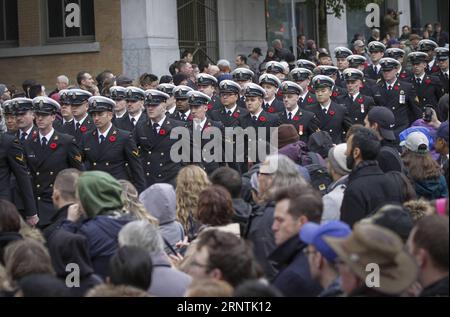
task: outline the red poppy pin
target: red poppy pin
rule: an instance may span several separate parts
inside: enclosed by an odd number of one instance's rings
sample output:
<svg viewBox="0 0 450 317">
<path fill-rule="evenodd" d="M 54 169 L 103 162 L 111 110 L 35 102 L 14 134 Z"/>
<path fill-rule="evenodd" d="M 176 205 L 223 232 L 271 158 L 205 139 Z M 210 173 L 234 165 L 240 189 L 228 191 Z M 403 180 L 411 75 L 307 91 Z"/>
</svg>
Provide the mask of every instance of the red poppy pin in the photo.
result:
<svg viewBox="0 0 450 317">
<path fill-rule="evenodd" d="M 212 104 L 208 104 L 208 110 L 212 110 L 213 107 Z"/>
<path fill-rule="evenodd" d="M 293 119 L 295 121 L 299 121 L 299 116 L 294 116 Z"/>
<path fill-rule="evenodd" d="M 87 127 L 85 126 L 81 126 L 80 129 L 81 132 L 84 133 L 87 131 Z"/>
<path fill-rule="evenodd" d="M 401 75 L 400 73 L 400 77 L 403 79 L 407 77 L 406 73 L 402 73 Z"/>
<path fill-rule="evenodd" d="M 308 104 L 313 103 L 313 98 L 312 97 L 308 97 L 307 100 L 307 102 L 310 103 Z"/>
<path fill-rule="evenodd" d="M 335 115 L 335 111 L 331 110 L 330 109 L 329 114 L 330 116 L 334 116 Z"/>
<path fill-rule="evenodd" d="M 159 135 L 163 135 L 161 136 L 166 135 L 166 130 L 161 128 L 159 132 Z"/>
<path fill-rule="evenodd" d="M 111 142 L 114 142 L 118 139 L 113 135 L 112 134 L 109 138 L 110 143 Z"/>
<path fill-rule="evenodd" d="M 430 85 L 432 81 L 431 80 L 431 79 L 427 78 L 425 81 L 425 84 L 429 85 L 429 83 Z"/>
<path fill-rule="evenodd" d="M 188 116 L 188 121 L 192 121 L 193 120 L 193 116 L 191 115 Z"/>
<path fill-rule="evenodd" d="M 338 92 L 336 91 L 335 90 L 332 94 L 333 97 L 337 97 L 338 96 Z"/>
<path fill-rule="evenodd" d="M 263 116 L 260 116 L 259 119 L 259 121 L 264 122 L 266 122 L 267 119 Z"/>
<path fill-rule="evenodd" d="M 33 131 L 32 135 L 32 139 L 36 139 L 38 134 L 36 131 Z"/>
<path fill-rule="evenodd" d="M 365 88 L 365 84 L 363 82 L 360 86 L 361 89 L 364 89 Z"/>
<path fill-rule="evenodd" d="M 234 118 L 238 118 L 239 117 L 239 113 L 238 112 L 234 112 L 233 116 Z"/>
<path fill-rule="evenodd" d="M 313 88 L 310 86 L 308 86 L 308 90 L 309 92 L 313 92 Z"/>
<path fill-rule="evenodd" d="M 394 88 L 394 90 L 398 91 L 400 89 L 398 85 L 395 85 Z"/>
<path fill-rule="evenodd" d="M 50 149 L 55 150 L 56 150 L 57 146 L 57 144 L 53 142 L 54 143 L 52 143 L 49 145 Z"/>
<path fill-rule="evenodd" d="M 436 66 L 433 66 L 432 68 L 432 72 L 436 72 L 440 69 Z"/>
<path fill-rule="evenodd" d="M 271 113 L 273 113 L 275 111 L 273 107 L 272 106 L 268 108 L 268 112 Z"/>
<path fill-rule="evenodd" d="M 362 98 L 358 98 L 357 101 L 358 103 L 362 104 L 364 101 L 364 99 Z"/>
</svg>

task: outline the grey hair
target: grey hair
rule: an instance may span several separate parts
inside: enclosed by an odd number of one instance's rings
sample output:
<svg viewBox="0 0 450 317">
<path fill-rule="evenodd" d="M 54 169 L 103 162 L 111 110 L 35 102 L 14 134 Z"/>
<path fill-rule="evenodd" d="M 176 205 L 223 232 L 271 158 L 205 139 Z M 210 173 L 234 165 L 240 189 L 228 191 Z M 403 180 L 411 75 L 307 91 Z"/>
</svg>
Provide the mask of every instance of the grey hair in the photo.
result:
<svg viewBox="0 0 450 317">
<path fill-rule="evenodd" d="M 264 163 L 266 166 L 267 164 L 272 171 L 273 168 L 272 182 L 270 187 L 266 193 L 262 193 L 263 200 L 268 201 L 273 199 L 275 192 L 281 188 L 286 187 L 308 187 L 308 183 L 300 174 L 297 166 L 291 159 L 284 155 L 280 154 L 274 154 L 267 157 Z"/>
<path fill-rule="evenodd" d="M 229 61 L 225 59 L 222 59 L 217 62 L 217 67 L 218 65 L 219 69 L 226 67 L 229 67 L 230 69 L 231 65 Z"/>
<path fill-rule="evenodd" d="M 57 77 L 57 81 L 63 82 L 67 84 L 68 86 L 69 82 L 69 78 L 68 77 L 64 75 L 61 75 Z"/>
<path fill-rule="evenodd" d="M 272 47 L 281 46 L 282 44 L 282 43 L 280 39 L 276 39 L 272 41 Z"/>
<path fill-rule="evenodd" d="M 143 248 L 151 254 L 155 254 L 157 253 L 164 252 L 164 243 L 159 230 L 158 226 L 155 225 L 144 220 L 137 220 L 139 221 L 134 221 L 127 224 L 120 230 L 118 237 L 119 244 L 122 248 L 122 246 L 134 246 Z"/>
</svg>

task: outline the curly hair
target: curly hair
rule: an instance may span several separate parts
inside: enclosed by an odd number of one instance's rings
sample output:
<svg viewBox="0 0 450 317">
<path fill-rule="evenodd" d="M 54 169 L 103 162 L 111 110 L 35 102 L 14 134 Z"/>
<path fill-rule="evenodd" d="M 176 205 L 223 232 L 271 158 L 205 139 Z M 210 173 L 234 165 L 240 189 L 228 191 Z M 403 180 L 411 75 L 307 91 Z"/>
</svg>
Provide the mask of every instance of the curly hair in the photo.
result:
<svg viewBox="0 0 450 317">
<path fill-rule="evenodd" d="M 441 169 L 438 163 L 434 160 L 429 152 L 425 154 L 413 152 L 414 151 L 407 151 L 402 155 L 402 159 L 409 172 L 409 176 L 415 181 L 419 181 L 436 178 L 439 178 L 441 174 Z"/>
<path fill-rule="evenodd" d="M 221 226 L 226 225 L 231 223 L 234 212 L 231 195 L 229 193 L 224 187 L 218 185 L 214 185 L 208 188 L 207 188 L 201 192 L 198 201 L 198 208 L 195 217 L 200 223 L 209 225 L 214 226 Z"/>
<path fill-rule="evenodd" d="M 124 212 L 134 215 L 137 219 L 141 220 L 145 220 L 155 225 L 159 225 L 159 221 L 149 213 L 147 211 L 144 206 L 139 200 L 138 192 L 133 184 L 126 180 L 118 180 L 122 188 L 122 193 L 121 195 L 124 206 Z"/>
<path fill-rule="evenodd" d="M 186 232 L 190 232 L 189 218 L 193 216 L 197 211 L 197 207 L 199 194 L 211 184 L 205 171 L 196 165 L 189 165 L 180 170 L 176 180 L 176 211 L 177 219 L 183 226 Z"/>
</svg>

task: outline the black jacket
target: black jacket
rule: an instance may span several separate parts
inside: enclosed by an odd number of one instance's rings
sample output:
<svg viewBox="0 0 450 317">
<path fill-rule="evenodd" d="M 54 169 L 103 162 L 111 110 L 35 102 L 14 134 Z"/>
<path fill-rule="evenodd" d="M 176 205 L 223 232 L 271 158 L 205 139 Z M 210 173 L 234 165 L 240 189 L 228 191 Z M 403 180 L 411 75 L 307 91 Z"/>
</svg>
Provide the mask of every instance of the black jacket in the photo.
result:
<svg viewBox="0 0 450 317">
<path fill-rule="evenodd" d="M 399 153 L 397 146 L 393 141 L 382 140 L 381 143 L 382 146 L 378 155 L 377 159 L 380 169 L 385 173 L 392 171 L 404 172 L 404 165 Z"/>
<path fill-rule="evenodd" d="M 443 94 L 443 86 L 438 76 L 425 75 L 420 85 L 416 81 L 415 77 L 412 77 L 410 82 L 415 90 L 418 98 L 418 103 L 422 111 L 424 111 L 424 107 L 429 104 L 433 106 L 436 110 L 439 100 Z"/>
<path fill-rule="evenodd" d="M 316 115 L 312 112 L 299 108 L 297 112 L 292 116 L 291 120 L 289 120 L 286 111 L 279 112 L 280 120 L 280 124 L 292 124 L 298 132 L 301 141 L 307 142 L 310 135 L 319 130 L 320 123 Z"/>
<path fill-rule="evenodd" d="M 398 187 L 394 179 L 383 173 L 376 161 L 363 161 L 350 173 L 348 180 L 348 185 L 345 192 L 341 208 L 341 220 L 352 226 L 356 222 L 371 215 L 377 209 L 387 203 L 402 203 L 402 197 L 401 188 Z"/>
<path fill-rule="evenodd" d="M 76 143 L 80 144 L 83 135 L 90 131 L 97 129 L 92 120 L 88 115 L 79 129 L 76 129 L 75 119 L 69 124 L 64 125 L 62 129 L 61 130 L 62 133 L 71 135 L 71 136 L 75 137 Z"/>
<path fill-rule="evenodd" d="M 270 103 L 264 102 L 262 107 L 264 111 L 268 112 L 269 113 L 283 112 L 285 109 L 284 103 L 276 98 L 272 101 L 271 105 Z"/>
<path fill-rule="evenodd" d="M 338 99 L 338 103 L 346 106 L 348 113 L 349 118 L 353 124 L 360 124 L 364 125 L 364 120 L 371 108 L 375 106 L 374 101 L 372 97 L 363 95 L 360 92 L 354 100 L 347 94 L 343 96 Z"/>
<path fill-rule="evenodd" d="M 423 289 L 420 295 L 420 297 L 448 297 L 449 295 L 449 279 L 448 275 L 442 279 L 439 280 L 434 283 Z"/>
<path fill-rule="evenodd" d="M 133 131 L 135 127 L 138 123 L 147 121 L 148 119 L 147 112 L 143 111 L 139 118 L 137 123 L 135 125 L 131 122 L 129 114 L 127 113 L 123 116 L 121 118 L 117 119 L 114 121 L 114 125 L 119 129 L 127 131 Z"/>
<path fill-rule="evenodd" d="M 26 160 L 23 149 L 16 137 L 5 133 L 0 133 L 0 199 L 4 199 L 12 202 L 12 194 L 10 185 L 11 173 L 14 174 L 18 188 L 17 192 L 24 204 L 24 214 L 21 216 L 32 216 L 37 214 L 37 207 L 35 202 L 31 180 L 28 174 L 26 163 Z"/>
<path fill-rule="evenodd" d="M 105 140 L 99 145 L 98 131 L 96 129 L 85 134 L 82 139 L 81 143 L 81 147 L 85 160 L 87 170 L 98 170 L 106 172 L 110 174 L 117 179 L 130 180 L 140 193 L 146 188 L 139 152 L 130 132 L 113 127 L 112 125 Z"/>
</svg>

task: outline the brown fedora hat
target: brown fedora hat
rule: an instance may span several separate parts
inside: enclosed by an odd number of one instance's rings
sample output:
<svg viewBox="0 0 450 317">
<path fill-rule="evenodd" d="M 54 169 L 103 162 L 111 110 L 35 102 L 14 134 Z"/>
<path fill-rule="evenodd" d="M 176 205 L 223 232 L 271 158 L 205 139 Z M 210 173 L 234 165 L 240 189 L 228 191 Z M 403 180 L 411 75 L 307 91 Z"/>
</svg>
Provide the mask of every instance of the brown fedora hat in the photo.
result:
<svg viewBox="0 0 450 317">
<path fill-rule="evenodd" d="M 402 240 L 396 234 L 389 230 L 377 225 L 364 223 L 359 223 L 354 226 L 354 230 L 350 236 L 345 239 L 329 238 L 324 238 L 332 249 L 336 252 L 340 259 L 346 263 L 355 274 L 365 282 L 367 275 L 373 271 L 366 271 L 367 265 L 373 263 L 378 264 L 380 271 L 380 286 L 373 290 L 392 295 L 399 295 L 408 288 L 411 284 L 417 280 L 418 274 L 418 268 L 413 258 L 405 250 Z"/>
</svg>

